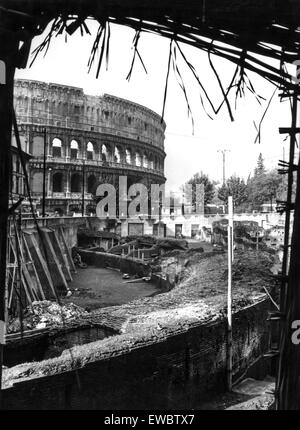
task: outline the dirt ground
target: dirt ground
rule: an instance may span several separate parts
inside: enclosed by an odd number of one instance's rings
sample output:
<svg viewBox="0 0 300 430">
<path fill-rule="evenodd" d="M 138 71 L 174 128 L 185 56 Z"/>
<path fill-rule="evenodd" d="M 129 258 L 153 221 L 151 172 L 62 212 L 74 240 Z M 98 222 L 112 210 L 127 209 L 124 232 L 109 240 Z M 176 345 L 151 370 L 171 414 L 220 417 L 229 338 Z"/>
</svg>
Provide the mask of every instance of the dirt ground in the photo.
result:
<svg viewBox="0 0 300 430">
<path fill-rule="evenodd" d="M 94 267 L 90 266 L 86 269 L 79 269 L 73 280 L 69 285 L 72 295 L 63 299 L 63 303 L 73 303 L 86 309 L 93 310 L 108 306 L 121 305 L 139 298 L 148 297 L 159 292 L 155 285 L 143 281 L 139 282 L 129 283 L 122 279 L 120 272 L 110 269 Z"/>
</svg>

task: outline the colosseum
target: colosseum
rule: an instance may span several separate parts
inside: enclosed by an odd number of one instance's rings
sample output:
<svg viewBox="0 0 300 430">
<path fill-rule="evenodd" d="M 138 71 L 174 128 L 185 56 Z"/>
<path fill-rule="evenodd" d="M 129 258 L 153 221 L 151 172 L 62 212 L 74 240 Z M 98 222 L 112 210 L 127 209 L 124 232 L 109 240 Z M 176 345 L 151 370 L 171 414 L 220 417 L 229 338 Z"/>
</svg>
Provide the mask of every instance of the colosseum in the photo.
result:
<svg viewBox="0 0 300 430">
<path fill-rule="evenodd" d="M 44 178 L 46 190 L 46 211 L 50 213 L 57 212 L 62 215 L 71 215 L 75 212 L 82 212 L 82 203 L 84 207 L 84 213 L 89 214 L 95 212 L 95 201 L 93 197 L 98 184 L 105 182 L 116 184 L 120 175 L 127 176 L 128 186 L 134 183 L 142 183 L 148 186 L 152 183 L 161 184 L 165 182 L 164 171 L 164 134 L 166 125 L 158 114 L 143 106 L 111 95 L 93 96 L 85 94 L 81 88 L 29 80 L 15 80 L 15 106 L 22 146 L 23 150 L 33 155 L 29 165 L 29 171 L 32 196 L 37 203 L 37 208 L 41 207 Z M 46 159 L 46 176 L 43 172 L 44 150 Z"/>
</svg>

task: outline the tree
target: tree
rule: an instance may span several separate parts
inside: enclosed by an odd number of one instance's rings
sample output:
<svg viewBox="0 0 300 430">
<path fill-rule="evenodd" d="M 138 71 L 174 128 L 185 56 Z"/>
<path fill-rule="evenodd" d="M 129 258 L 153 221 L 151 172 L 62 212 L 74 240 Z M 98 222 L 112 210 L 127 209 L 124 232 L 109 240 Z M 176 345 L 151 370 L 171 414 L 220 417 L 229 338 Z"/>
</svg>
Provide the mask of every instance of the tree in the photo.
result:
<svg viewBox="0 0 300 430">
<path fill-rule="evenodd" d="M 252 209 L 258 209 L 264 203 L 275 203 L 276 198 L 279 198 L 280 191 L 283 187 L 282 181 L 283 181 L 282 177 L 277 173 L 276 169 L 271 170 L 271 171 L 259 174 L 254 174 L 253 178 L 248 181 L 248 200 L 251 205 Z"/>
<path fill-rule="evenodd" d="M 254 171 L 254 176 L 259 176 L 266 173 L 266 170 L 264 164 L 264 160 L 262 156 L 262 153 L 260 153 L 258 157 L 257 164 L 257 165 Z"/>
<path fill-rule="evenodd" d="M 233 198 L 233 203 L 235 207 L 238 207 L 247 201 L 248 194 L 247 187 L 243 179 L 233 174 L 226 182 L 226 184 L 219 188 L 218 197 L 226 204 L 229 196 L 231 195 Z"/>
<path fill-rule="evenodd" d="M 215 193 L 215 183 L 208 178 L 210 177 L 202 172 L 195 174 L 194 175 L 186 184 L 192 184 L 193 193 L 192 194 L 192 204 L 195 205 L 196 195 L 196 184 L 204 184 L 204 204 L 207 204 L 211 202 L 214 197 Z"/>
</svg>

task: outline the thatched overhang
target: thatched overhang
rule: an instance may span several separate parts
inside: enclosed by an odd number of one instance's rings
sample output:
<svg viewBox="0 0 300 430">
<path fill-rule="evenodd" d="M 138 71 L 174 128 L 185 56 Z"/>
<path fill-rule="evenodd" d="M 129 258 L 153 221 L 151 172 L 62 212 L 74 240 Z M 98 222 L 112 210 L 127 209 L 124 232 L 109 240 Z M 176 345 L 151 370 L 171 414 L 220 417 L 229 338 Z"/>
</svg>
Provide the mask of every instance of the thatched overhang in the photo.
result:
<svg viewBox="0 0 300 430">
<path fill-rule="evenodd" d="M 293 88 L 294 82 L 283 66 L 284 63 L 291 63 L 299 58 L 300 28 L 298 28 L 300 20 L 300 1 L 294 0 L 140 0 L 0 0 L 1 18 L 19 35 L 25 40 L 31 36 L 41 33 L 49 22 L 54 20 L 55 24 L 52 28 L 52 36 L 65 30 L 70 34 L 80 26 L 83 32 L 87 31 L 84 21 L 89 17 L 94 18 L 105 29 L 108 23 L 116 23 L 134 28 L 137 32 L 144 31 L 156 33 L 179 42 L 186 43 L 231 61 L 240 67 L 256 72 L 277 85 L 284 84 L 286 88 Z M 278 65 L 270 64 L 270 59 L 278 60 Z"/>
</svg>

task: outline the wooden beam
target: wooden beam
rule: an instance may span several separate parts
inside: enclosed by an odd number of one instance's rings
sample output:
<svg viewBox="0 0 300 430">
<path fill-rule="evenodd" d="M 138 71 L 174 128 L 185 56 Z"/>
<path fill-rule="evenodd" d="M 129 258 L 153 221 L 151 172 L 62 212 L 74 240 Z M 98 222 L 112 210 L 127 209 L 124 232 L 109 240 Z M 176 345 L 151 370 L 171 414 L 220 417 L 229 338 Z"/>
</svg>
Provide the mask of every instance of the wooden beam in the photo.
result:
<svg viewBox="0 0 300 430">
<path fill-rule="evenodd" d="M 18 42 L 12 34 L 1 29 L 0 32 L 0 60 L 1 64 L 0 89 L 0 185 L 0 277 L 0 409 L 1 407 L 1 390 L 2 374 L 3 352 L 5 329 L 5 309 L 6 305 L 5 301 L 6 287 L 6 267 L 8 207 L 10 175 L 10 166 L 11 156 L 10 152 L 11 144 L 12 115 L 13 103 L 13 94 L 16 52 L 18 48 Z"/>
<path fill-rule="evenodd" d="M 46 299 L 56 299 L 56 292 L 52 280 L 47 264 L 40 250 L 36 239 L 33 231 L 30 232 L 24 231 L 24 236 L 36 268 L 40 282 L 43 287 L 44 294 Z"/>
<path fill-rule="evenodd" d="M 300 225 L 300 162 L 297 178 L 296 200 L 294 218 L 292 241 L 290 260 L 289 277 L 286 295 L 285 320 L 283 323 L 283 331 L 281 339 L 279 368 L 280 376 L 277 389 L 278 403 L 277 409 L 282 410 L 300 410 L 300 345 L 293 343 L 292 338 L 293 331 L 292 324 L 300 319 Z"/>
<path fill-rule="evenodd" d="M 300 133 L 300 127 L 293 127 L 295 128 L 289 127 L 280 127 L 279 129 L 279 133 L 282 134 L 293 134 Z"/>
</svg>

